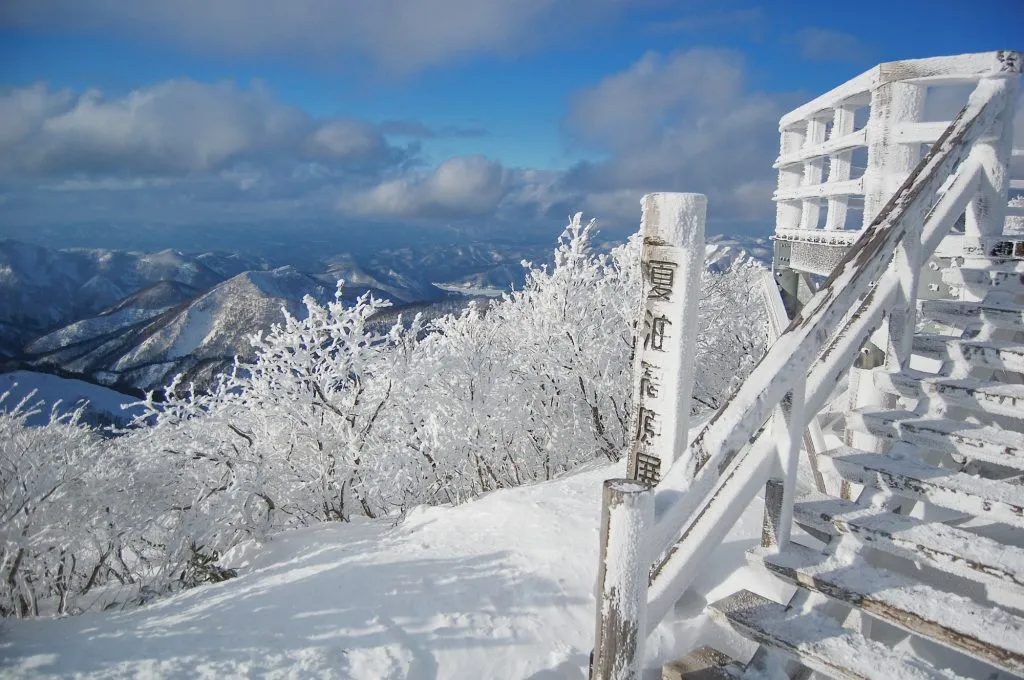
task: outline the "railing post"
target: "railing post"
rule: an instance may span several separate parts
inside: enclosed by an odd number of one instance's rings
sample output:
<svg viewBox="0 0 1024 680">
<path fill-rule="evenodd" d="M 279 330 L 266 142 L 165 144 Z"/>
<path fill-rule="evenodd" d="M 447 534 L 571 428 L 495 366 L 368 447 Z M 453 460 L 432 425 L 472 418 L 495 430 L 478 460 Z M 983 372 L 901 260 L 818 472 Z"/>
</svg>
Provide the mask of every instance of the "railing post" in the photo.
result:
<svg viewBox="0 0 1024 680">
<path fill-rule="evenodd" d="M 886 82 L 876 87 L 871 93 L 871 112 L 867 127 L 867 143 L 868 153 L 867 166 L 864 176 L 864 191 L 863 228 L 869 226 L 883 207 L 895 193 L 921 158 L 920 144 L 901 144 L 896 141 L 895 129 L 898 124 L 919 121 L 923 114 L 926 87 L 903 82 Z"/>
<path fill-rule="evenodd" d="M 781 498 L 769 508 L 769 499 L 766 494 L 766 512 L 771 511 L 775 516 L 771 518 L 772 530 L 775 546 L 780 550 L 786 546 L 790 540 L 799 456 L 805 428 L 805 416 L 806 376 L 800 374 L 792 391 L 787 394 L 775 412 L 771 426 L 781 470 L 783 487 Z"/>
<path fill-rule="evenodd" d="M 654 193 L 643 196 L 642 230 L 643 246 L 641 258 L 643 285 L 634 353 L 631 431 L 627 477 L 654 485 L 659 481 L 663 462 L 671 466 L 686 448 L 693 383 L 698 301 L 701 277 L 704 266 L 704 228 L 707 198 L 702 194 Z"/>
<path fill-rule="evenodd" d="M 654 492 L 648 485 L 628 479 L 611 479 L 604 482 L 598 582 L 595 644 L 591 661 L 590 680 L 640 680 L 641 676 L 646 628 L 647 591 L 650 559 L 644 537 L 654 519 Z"/>
<path fill-rule="evenodd" d="M 815 414 L 807 414 L 807 427 L 803 435 L 803 443 L 809 465 L 817 490 L 822 493 L 827 493 L 825 481 L 818 465 L 817 455 L 825 451 L 827 447 L 824 436 Z M 771 275 L 767 274 L 762 279 L 761 291 L 768 314 L 769 326 L 769 344 L 775 342 L 785 329 L 789 322 L 783 305 L 783 301 Z"/>
<path fill-rule="evenodd" d="M 1009 167 L 1013 143 L 1013 115 L 1019 82 L 1020 64 L 1015 63 L 1007 66 L 1006 72 L 992 77 L 1005 79 L 1007 104 L 992 127 L 991 132 L 975 143 L 972 154 L 980 163 L 981 175 L 977 195 L 968 205 L 965 215 L 965 247 L 983 253 L 982 247 L 988 238 L 1003 234 L 1006 217 L 1009 182 Z"/>
<path fill-rule="evenodd" d="M 864 203 L 862 228 L 868 227 L 885 205 L 892 197 L 921 158 L 920 143 L 899 144 L 895 135 L 898 124 L 919 121 L 923 115 L 926 90 L 924 86 L 901 82 L 884 82 L 871 91 L 871 112 L 867 127 L 868 160 L 864 176 Z M 850 371 L 849 409 L 856 409 L 864 406 L 885 404 L 887 396 L 875 388 L 870 374 L 862 368 L 855 368 Z M 873 436 L 848 429 L 845 438 L 847 444 L 863 450 L 882 452 L 889 446 L 886 441 Z M 882 344 L 887 355 L 892 348 L 888 336 Z M 916 285 L 916 271 L 913 284 Z"/>
</svg>

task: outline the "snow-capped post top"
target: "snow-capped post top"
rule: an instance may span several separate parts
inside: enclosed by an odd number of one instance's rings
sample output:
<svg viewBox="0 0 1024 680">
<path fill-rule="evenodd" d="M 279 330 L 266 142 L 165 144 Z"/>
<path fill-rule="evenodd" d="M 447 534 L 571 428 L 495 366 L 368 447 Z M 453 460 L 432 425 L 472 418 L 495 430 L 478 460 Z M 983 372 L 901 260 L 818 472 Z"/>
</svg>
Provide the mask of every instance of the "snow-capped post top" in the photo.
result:
<svg viewBox="0 0 1024 680">
<path fill-rule="evenodd" d="M 701 274 L 704 264 L 704 229 L 707 203 L 705 195 L 686 193 L 651 193 L 642 198 L 642 226 L 643 246 L 641 256 L 643 288 L 634 341 L 633 392 L 628 470 L 628 478 L 654 485 L 661 478 L 663 464 L 666 468 L 681 456 L 686 445 L 693 383 L 697 312 Z"/>
</svg>

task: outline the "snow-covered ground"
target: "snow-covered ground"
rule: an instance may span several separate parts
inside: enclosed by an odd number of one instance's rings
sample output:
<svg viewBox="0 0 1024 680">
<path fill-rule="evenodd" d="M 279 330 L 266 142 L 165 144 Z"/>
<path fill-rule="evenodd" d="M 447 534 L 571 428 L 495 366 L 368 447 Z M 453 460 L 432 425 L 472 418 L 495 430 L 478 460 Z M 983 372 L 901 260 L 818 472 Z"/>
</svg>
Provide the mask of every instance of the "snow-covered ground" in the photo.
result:
<svg viewBox="0 0 1024 680">
<path fill-rule="evenodd" d="M 30 371 L 17 371 L 0 375 L 0 395 L 11 392 L 0 406 L 0 410 L 12 409 L 24 398 L 35 390 L 35 395 L 29 400 L 29 404 L 41 403 L 39 411 L 28 419 L 29 425 L 42 425 L 49 421 L 52 407 L 59 401 L 58 412 L 63 413 L 73 409 L 80 402 L 87 401 L 89 410 L 102 414 L 116 421 L 126 422 L 141 412 L 141 408 L 122 408 L 139 401 L 138 397 L 128 395 L 100 386 L 74 379 Z"/>
<path fill-rule="evenodd" d="M 55 620 L 6 621 L 0 629 L 0 677 L 200 677 L 211 678 L 262 677 L 439 680 L 584 678 L 593 636 L 594 590 L 602 479 L 622 476 L 624 464 L 600 466 L 550 482 L 493 493 L 462 506 L 415 509 L 398 527 L 386 522 L 328 524 L 280 535 L 268 544 L 235 557 L 240 577 L 224 583 L 197 588 L 133 611 L 95 613 Z M 724 634 L 702 615 L 704 605 L 743 586 L 778 599 L 780 587 L 744 565 L 743 552 L 759 538 L 762 506 L 755 501 L 708 564 L 724 566 L 705 570 L 676 611 L 677 622 L 663 624 L 647 642 L 650 665 L 702 644 L 719 640 Z"/>
</svg>

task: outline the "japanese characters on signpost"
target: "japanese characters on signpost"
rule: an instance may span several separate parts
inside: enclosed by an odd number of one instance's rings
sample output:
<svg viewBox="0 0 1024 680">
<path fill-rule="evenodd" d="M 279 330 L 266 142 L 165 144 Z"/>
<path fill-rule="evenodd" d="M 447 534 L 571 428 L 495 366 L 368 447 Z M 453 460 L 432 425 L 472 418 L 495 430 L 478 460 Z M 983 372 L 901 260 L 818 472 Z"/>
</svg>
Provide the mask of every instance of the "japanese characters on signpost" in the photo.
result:
<svg viewBox="0 0 1024 680">
<path fill-rule="evenodd" d="M 643 288 L 634 342 L 631 429 L 627 475 L 631 479 L 654 485 L 659 481 L 662 465 L 670 466 L 684 451 L 687 441 L 693 378 L 697 307 L 701 274 L 704 264 L 704 224 L 706 213 L 706 198 L 703 194 L 653 193 L 642 198 L 642 254 Z"/>
</svg>

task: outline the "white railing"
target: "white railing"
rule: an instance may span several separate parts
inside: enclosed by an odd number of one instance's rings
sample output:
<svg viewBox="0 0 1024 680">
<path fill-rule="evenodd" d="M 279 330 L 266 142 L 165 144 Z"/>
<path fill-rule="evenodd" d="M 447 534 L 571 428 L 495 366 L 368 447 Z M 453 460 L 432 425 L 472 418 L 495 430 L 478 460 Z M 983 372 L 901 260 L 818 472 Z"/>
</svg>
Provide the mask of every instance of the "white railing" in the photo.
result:
<svg viewBox="0 0 1024 680">
<path fill-rule="evenodd" d="M 969 236 L 991 235 L 997 220 L 1001 232 L 1006 202 L 1006 164 L 1020 64 L 1018 53 L 994 53 L 983 59 L 977 55 L 910 62 L 913 79 L 951 79 L 950 63 L 984 71 L 966 105 L 937 138 L 929 153 L 913 168 L 814 295 L 737 390 L 689 443 L 689 453 L 669 468 L 656 488 L 624 480 L 606 481 L 598 599 L 597 632 L 590 678 L 640 678 L 645 637 L 667 614 L 697 576 L 697 567 L 721 542 L 745 508 L 776 472 L 782 472 L 782 499 L 768 508 L 771 543 L 781 548 L 789 541 L 798 453 L 807 423 L 818 413 L 873 332 L 886 330 L 886 370 L 896 372 L 907 366 L 915 323 L 918 274 L 922 265 L 965 211 Z M 890 65 L 884 65 L 783 117 L 783 126 L 818 119 L 821 113 L 852 105 Z M 814 131 L 816 152 L 830 139 Z M 800 218 L 808 218 L 807 198 L 801 197 Z M 814 167 L 800 176 L 820 180 Z M 814 163 L 810 155 L 799 163 Z"/>
<path fill-rule="evenodd" d="M 968 95 L 963 89 L 992 74 L 1019 68 L 1019 53 L 1005 51 L 883 63 L 787 114 L 780 121 L 780 154 L 774 166 L 778 171 L 778 187 L 774 197 L 776 208 L 777 275 L 789 301 L 798 297 L 796 275 L 786 269 L 826 276 L 861 230 L 866 229 L 930 147 L 949 125 L 950 120 L 930 120 L 945 113 L 952 101 L 959 107 Z M 1001 195 L 1005 207 L 1007 178 L 991 187 L 990 196 Z M 1003 226 L 992 221 L 985 233 L 1000 234 Z M 1013 180 L 1011 189 L 1024 188 L 1024 182 Z M 959 242 L 950 244 L 959 253 Z M 1009 207 L 1010 215 L 1021 209 Z"/>
</svg>

